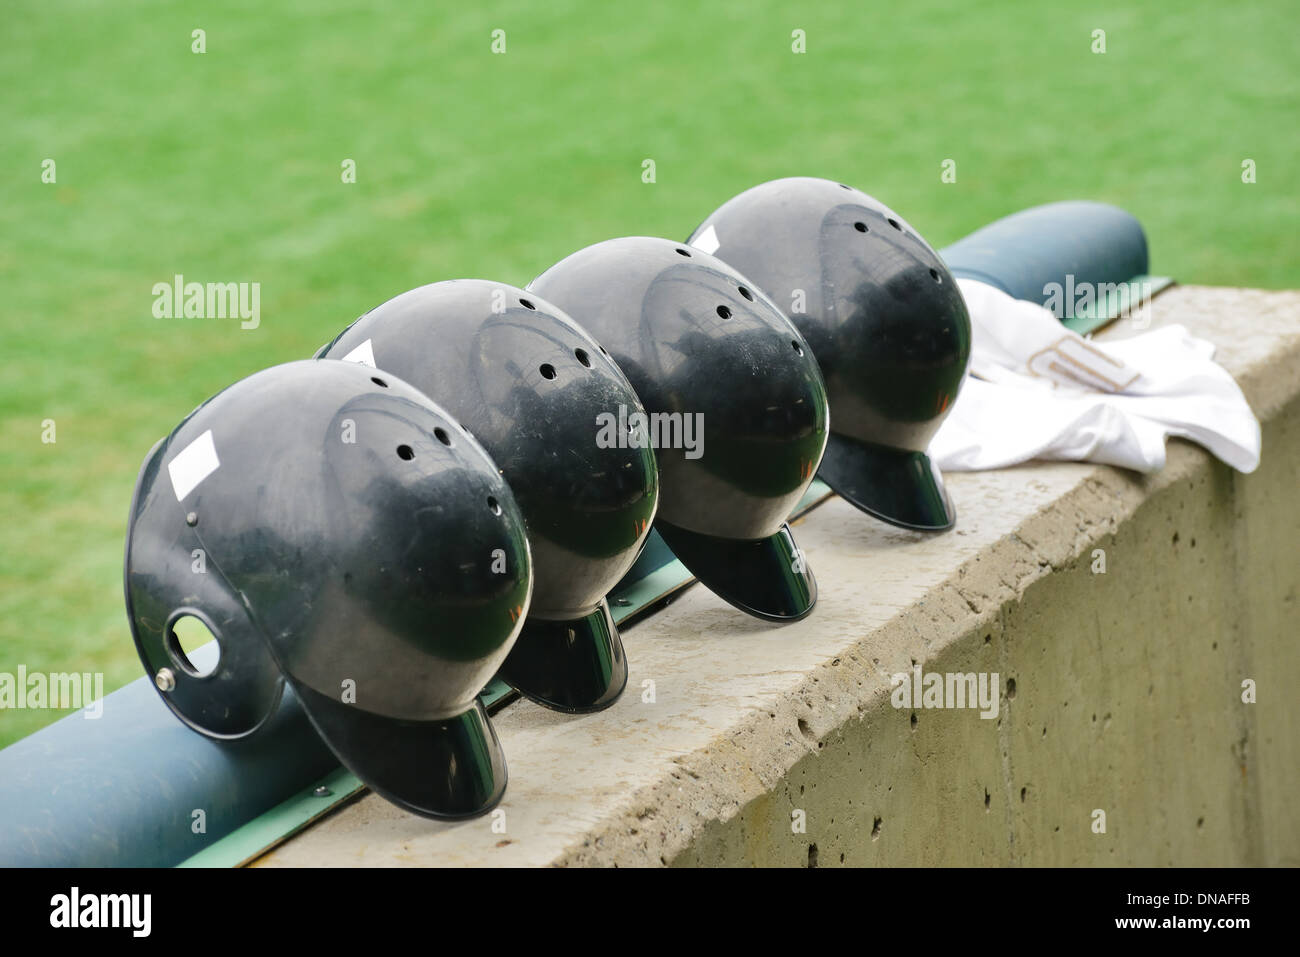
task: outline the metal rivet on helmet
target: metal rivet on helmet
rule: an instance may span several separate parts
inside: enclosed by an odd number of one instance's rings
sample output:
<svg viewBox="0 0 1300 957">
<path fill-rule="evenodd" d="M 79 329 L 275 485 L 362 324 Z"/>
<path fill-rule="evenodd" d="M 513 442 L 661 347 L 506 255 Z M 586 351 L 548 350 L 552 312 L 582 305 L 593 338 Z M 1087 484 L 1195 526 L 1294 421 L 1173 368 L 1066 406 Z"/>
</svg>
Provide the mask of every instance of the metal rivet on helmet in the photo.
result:
<svg viewBox="0 0 1300 957">
<path fill-rule="evenodd" d="M 505 787 L 505 763 L 477 694 L 508 654 L 526 612 L 532 579 L 523 521 L 511 492 L 482 448 L 466 436 L 445 444 L 436 434 L 457 429 L 455 421 L 420 392 L 391 375 L 377 384 L 368 368 L 324 359 L 272 367 L 234 384 L 199 407 L 149 453 L 139 474 L 129 519 L 125 566 L 126 605 L 138 653 L 169 708 L 190 727 L 213 738 L 238 739 L 259 730 L 276 710 L 286 679 L 327 744 L 371 788 L 402 807 L 428 816 L 454 818 L 482 812 L 497 803 Z M 218 641 L 221 659 L 203 675 L 184 658 L 170 628 L 182 614 L 198 617 Z M 186 520 L 195 511 L 204 517 L 197 526 Z"/>
<path fill-rule="evenodd" d="M 623 238 L 600 243 L 575 253 L 538 276 L 527 288 L 561 307 L 607 348 L 638 393 L 650 419 L 626 424 L 628 435 L 655 444 L 661 484 L 657 529 L 674 552 L 700 580 L 731 603 L 759 617 L 782 621 L 806 616 L 815 602 L 815 584 L 785 522 L 812 480 L 826 443 L 827 407 L 821 375 L 797 328 L 748 279 L 707 253 L 659 238 Z"/>
<path fill-rule="evenodd" d="M 736 196 L 707 217 L 690 239 L 747 275 L 787 312 L 811 346 L 824 375 L 832 412 L 832 433 L 818 475 L 847 500 L 876 517 L 909 528 L 939 530 L 952 526 L 956 515 L 938 471 L 925 452 L 953 403 L 966 374 L 971 344 L 970 321 L 963 298 L 946 266 L 924 239 L 898 215 L 868 195 L 833 181 L 792 177 L 765 183 Z"/>
<path fill-rule="evenodd" d="M 409 290 L 365 314 L 320 353 L 326 356 L 359 358 L 400 377 L 430 395 L 466 425 L 490 453 L 513 490 L 527 524 L 534 563 L 535 584 L 529 618 L 500 676 L 536 702 L 564 711 L 592 711 L 612 704 L 627 684 L 627 660 L 605 596 L 633 564 L 649 532 L 658 500 L 658 476 L 652 448 L 601 441 L 600 416 L 643 412 L 632 386 L 594 340 L 556 306 L 505 283 L 458 279 Z"/>
</svg>

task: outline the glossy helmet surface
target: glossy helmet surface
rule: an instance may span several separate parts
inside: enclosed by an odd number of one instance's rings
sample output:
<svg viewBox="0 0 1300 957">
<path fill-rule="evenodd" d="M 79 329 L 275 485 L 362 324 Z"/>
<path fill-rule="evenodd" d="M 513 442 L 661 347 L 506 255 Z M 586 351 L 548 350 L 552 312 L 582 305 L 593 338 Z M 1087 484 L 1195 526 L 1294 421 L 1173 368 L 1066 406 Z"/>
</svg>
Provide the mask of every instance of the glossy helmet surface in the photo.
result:
<svg viewBox="0 0 1300 957">
<path fill-rule="evenodd" d="M 495 735 L 476 696 L 508 654 L 526 613 L 533 579 L 524 525 L 512 493 L 483 449 L 444 411 L 404 381 L 354 364 L 314 359 L 269 368 L 236 383 L 199 406 L 150 452 L 140 471 L 130 512 L 125 561 L 126 604 L 137 651 L 165 703 L 185 724 L 209 737 L 231 739 L 254 733 L 273 714 L 287 679 L 327 744 L 357 776 L 392 802 L 429 817 L 459 817 L 484 811 L 501 798 L 506 770 Z M 200 619 L 217 640 L 221 654 L 215 669 L 205 675 L 193 666 L 175 635 L 175 623 L 184 616 Z"/>
<path fill-rule="evenodd" d="M 824 376 L 832 412 L 832 434 L 818 475 L 848 501 L 880 519 L 909 528 L 939 530 L 952 526 L 956 515 L 940 474 L 925 450 L 948 413 L 965 378 L 972 344 L 967 308 L 954 279 L 935 251 L 905 220 L 873 198 L 849 186 L 822 179 L 792 178 L 766 182 L 734 197 L 704 219 L 688 241 L 738 268 L 784 308 L 810 344 Z"/>
<path fill-rule="evenodd" d="M 660 470 L 660 505 L 656 527 L 677 556 L 707 586 L 733 604 L 759 617 L 782 621 L 806 616 L 815 601 L 815 583 L 785 521 L 810 484 L 826 444 L 827 406 L 821 375 L 800 332 L 748 279 L 714 257 L 664 239 L 633 237 L 606 241 L 574 253 L 536 278 L 527 288 L 563 308 L 608 350 L 636 390 L 650 418 L 645 422 L 619 423 L 635 439 L 653 443 Z"/>
<path fill-rule="evenodd" d="M 404 293 L 365 313 L 322 351 L 322 355 L 364 363 L 400 376 L 448 409 L 485 447 L 510 485 L 526 521 L 533 558 L 534 590 L 528 620 L 501 672 L 502 678 L 536 702 L 565 711 L 590 711 L 612 704 L 627 683 L 627 660 L 605 596 L 633 564 L 651 528 L 658 497 L 658 477 L 653 450 L 602 443 L 599 423 L 602 415 L 641 411 L 641 404 L 626 378 L 597 342 L 556 306 L 510 285 L 482 280 L 453 280 L 426 285 Z"/>
</svg>

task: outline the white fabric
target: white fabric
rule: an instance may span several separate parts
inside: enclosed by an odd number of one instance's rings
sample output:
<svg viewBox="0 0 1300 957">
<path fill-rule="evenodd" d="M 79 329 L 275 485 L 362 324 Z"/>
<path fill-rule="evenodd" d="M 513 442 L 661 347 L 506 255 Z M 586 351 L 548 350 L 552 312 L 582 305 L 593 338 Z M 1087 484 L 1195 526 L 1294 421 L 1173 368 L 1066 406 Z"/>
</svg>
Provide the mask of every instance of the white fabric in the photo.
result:
<svg viewBox="0 0 1300 957">
<path fill-rule="evenodd" d="M 932 441 L 928 452 L 942 471 L 997 469 L 1031 459 L 1085 460 L 1153 472 L 1165 464 L 1165 439 L 1172 434 L 1196 441 L 1235 469 L 1249 473 L 1259 465 L 1260 427 L 1236 381 L 1213 360 L 1214 345 L 1191 335 L 1183 325 L 1169 325 L 1131 338 L 1101 343 L 1085 339 L 1063 326 L 1047 308 L 1013 298 L 983 282 L 958 279 L 973 325 L 971 372 L 945 422 Z"/>
</svg>

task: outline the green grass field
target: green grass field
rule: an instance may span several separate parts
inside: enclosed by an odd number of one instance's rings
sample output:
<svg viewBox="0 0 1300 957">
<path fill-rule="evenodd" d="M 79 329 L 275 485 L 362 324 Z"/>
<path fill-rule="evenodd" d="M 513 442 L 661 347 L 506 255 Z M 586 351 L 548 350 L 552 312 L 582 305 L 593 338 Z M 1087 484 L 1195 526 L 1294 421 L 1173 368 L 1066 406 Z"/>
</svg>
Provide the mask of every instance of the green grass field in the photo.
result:
<svg viewBox="0 0 1300 957">
<path fill-rule="evenodd" d="M 572 249 L 620 234 L 683 236 L 727 196 L 766 179 L 802 173 L 849 181 L 895 207 L 937 246 L 1029 204 L 1068 198 L 1107 200 L 1132 210 L 1149 229 L 1154 270 L 1190 283 L 1299 286 L 1300 77 L 1293 47 L 1300 10 L 1284 0 L 1227 4 L 1202 0 L 1134 13 L 1112 5 L 920 0 L 909 4 L 553 3 L 442 4 L 293 2 L 186 5 L 158 2 L 69 3 L 52 0 L 9 4 L 0 47 L 0 274 L 4 339 L 0 407 L 0 671 L 103 671 L 111 689 L 140 675 L 123 610 L 120 569 L 126 514 L 137 468 L 152 444 L 207 395 L 264 366 L 307 356 L 358 314 L 408 287 L 466 275 L 521 284 Z M 243 331 L 236 320 L 153 318 L 151 287 L 179 273 L 192 280 L 261 283 L 261 326 Z M 0 747 L 60 716 L 58 711 L 0 711 Z M 943 160 L 957 161 L 957 183 L 940 183 Z M 357 183 L 341 183 L 342 160 L 356 160 Z M 193 29 L 206 30 L 206 54 L 191 53 Z M 807 53 L 792 53 L 792 30 L 806 30 Z M 506 31 L 506 54 L 490 51 L 493 29 Z M 1093 29 L 1106 30 L 1106 53 L 1091 53 Z M 1257 163 L 1257 184 L 1240 181 L 1245 158 Z M 657 183 L 642 183 L 643 159 L 657 163 Z M 43 160 L 55 160 L 57 182 L 42 183 Z M 55 420 L 56 442 L 41 441 L 45 419 Z"/>
</svg>

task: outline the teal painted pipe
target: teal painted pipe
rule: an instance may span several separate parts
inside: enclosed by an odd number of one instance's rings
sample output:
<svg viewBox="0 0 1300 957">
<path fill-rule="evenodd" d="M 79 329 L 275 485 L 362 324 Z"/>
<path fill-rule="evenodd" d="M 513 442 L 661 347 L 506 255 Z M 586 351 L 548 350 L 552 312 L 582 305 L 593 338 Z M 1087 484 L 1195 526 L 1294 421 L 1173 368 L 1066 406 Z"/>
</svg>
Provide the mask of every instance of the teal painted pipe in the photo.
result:
<svg viewBox="0 0 1300 957">
<path fill-rule="evenodd" d="M 1034 207 L 997 220 L 940 251 L 954 276 L 975 279 L 992 285 L 1018 299 L 1044 304 L 1048 297 L 1045 287 L 1055 283 L 1064 288 L 1070 275 L 1073 286 L 1123 282 L 1149 272 L 1147 238 L 1138 220 L 1124 210 L 1106 204 L 1081 201 L 1066 201 Z"/>
<path fill-rule="evenodd" d="M 337 767 L 337 761 L 315 733 L 291 690 L 287 689 L 278 712 L 261 732 L 241 741 L 218 742 L 191 731 L 170 712 L 147 679 L 142 678 L 105 697 L 98 719 L 78 711 L 0 751 L 0 866 L 90 866 L 155 867 L 175 865 Z M 216 644 L 210 643 L 189 656 L 200 669 L 216 662 Z"/>
</svg>

